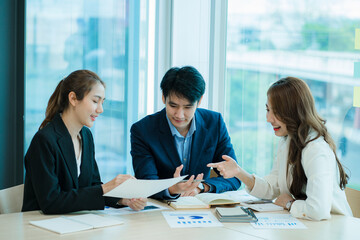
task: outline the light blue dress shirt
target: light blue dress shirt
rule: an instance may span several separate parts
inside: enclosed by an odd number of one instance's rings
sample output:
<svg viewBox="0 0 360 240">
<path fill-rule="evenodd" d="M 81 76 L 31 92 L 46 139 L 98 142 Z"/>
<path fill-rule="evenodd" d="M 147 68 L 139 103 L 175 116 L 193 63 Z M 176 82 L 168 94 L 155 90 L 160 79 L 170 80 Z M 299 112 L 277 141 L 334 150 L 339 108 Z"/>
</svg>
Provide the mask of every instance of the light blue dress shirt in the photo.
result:
<svg viewBox="0 0 360 240">
<path fill-rule="evenodd" d="M 195 115 L 193 118 L 190 124 L 191 124 L 188 132 L 185 137 L 180 134 L 176 128 L 171 122 L 168 117 L 169 116 L 166 116 L 171 132 L 174 137 L 175 143 L 180 159 L 184 166 L 183 171 L 184 174 L 188 174 L 190 158 L 191 149 L 192 137 L 196 129 L 195 119 Z"/>
<path fill-rule="evenodd" d="M 174 137 L 175 143 L 176 148 L 180 158 L 184 166 L 183 171 L 185 173 L 187 173 L 189 166 L 191 149 L 192 137 L 196 129 L 195 120 L 195 115 L 193 118 L 191 122 L 190 128 L 186 136 L 187 137 L 183 137 L 178 131 L 174 125 L 172 124 L 167 115 L 166 116 L 167 120 L 170 127 L 171 132 Z M 168 189 L 166 189 L 165 192 L 165 196 L 170 199 L 174 199 L 180 196 L 180 194 L 174 195 L 170 194 Z"/>
</svg>

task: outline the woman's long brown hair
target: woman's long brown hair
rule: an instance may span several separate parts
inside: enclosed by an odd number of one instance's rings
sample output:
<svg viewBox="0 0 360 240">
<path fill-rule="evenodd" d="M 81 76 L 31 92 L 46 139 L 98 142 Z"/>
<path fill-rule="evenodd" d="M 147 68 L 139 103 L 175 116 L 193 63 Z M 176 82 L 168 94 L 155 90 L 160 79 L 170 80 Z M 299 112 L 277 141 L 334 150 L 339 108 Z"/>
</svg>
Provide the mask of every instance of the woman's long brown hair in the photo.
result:
<svg viewBox="0 0 360 240">
<path fill-rule="evenodd" d="M 268 99 L 277 118 L 286 125 L 290 139 L 287 168 L 287 173 L 290 165 L 293 166 L 291 171 L 293 179 L 290 188 L 290 193 L 297 199 L 307 199 L 306 193 L 302 191 L 307 182 L 307 178 L 301 163 L 302 151 L 308 143 L 322 136 L 334 152 L 340 175 L 340 188 L 345 189 L 347 183 L 348 177 L 336 154 L 336 146 L 325 125 L 326 121 L 319 116 L 315 108 L 314 99 L 308 86 L 303 80 L 292 77 L 287 77 L 279 80 L 270 87 L 267 93 Z M 312 139 L 308 139 L 308 138 L 311 129 L 317 131 L 317 136 Z"/>
<path fill-rule="evenodd" d="M 45 117 L 44 121 L 40 125 L 39 129 L 41 129 L 47 125 L 54 117 L 58 113 L 62 113 L 69 105 L 69 101 L 68 96 L 70 92 L 74 92 L 76 96 L 77 100 L 82 100 L 86 94 L 90 92 L 93 86 L 97 83 L 101 83 L 105 88 L 105 83 L 101 80 L 97 74 L 91 71 L 87 70 L 77 70 L 68 75 L 67 77 L 60 81 L 50 98 L 46 110 Z"/>
</svg>

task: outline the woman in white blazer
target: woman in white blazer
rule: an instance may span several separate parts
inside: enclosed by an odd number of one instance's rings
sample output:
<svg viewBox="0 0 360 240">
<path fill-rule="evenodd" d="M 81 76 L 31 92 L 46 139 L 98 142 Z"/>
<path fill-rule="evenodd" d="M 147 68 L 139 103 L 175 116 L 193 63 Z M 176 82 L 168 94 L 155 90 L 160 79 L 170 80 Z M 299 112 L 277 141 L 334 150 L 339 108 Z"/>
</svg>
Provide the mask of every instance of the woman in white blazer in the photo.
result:
<svg viewBox="0 0 360 240">
<path fill-rule="evenodd" d="M 275 135 L 281 137 L 278 147 L 277 156 L 274 162 L 272 171 L 269 175 L 263 178 L 250 174 L 243 169 L 229 156 L 223 156 L 224 162 L 210 164 L 206 166 L 216 168 L 224 178 L 237 177 L 246 185 L 246 190 L 253 196 L 266 199 L 276 199 L 274 203 L 290 211 L 291 215 L 295 217 L 316 220 L 330 219 L 332 213 L 353 216 L 346 198 L 344 190 L 346 186 L 348 178 L 336 154 L 336 147 L 325 125 L 325 121 L 317 114 L 313 97 L 307 84 L 302 80 L 292 77 L 288 77 L 279 80 L 270 87 L 267 93 L 268 98 L 266 106 L 267 114 L 267 120 L 273 127 Z"/>
</svg>

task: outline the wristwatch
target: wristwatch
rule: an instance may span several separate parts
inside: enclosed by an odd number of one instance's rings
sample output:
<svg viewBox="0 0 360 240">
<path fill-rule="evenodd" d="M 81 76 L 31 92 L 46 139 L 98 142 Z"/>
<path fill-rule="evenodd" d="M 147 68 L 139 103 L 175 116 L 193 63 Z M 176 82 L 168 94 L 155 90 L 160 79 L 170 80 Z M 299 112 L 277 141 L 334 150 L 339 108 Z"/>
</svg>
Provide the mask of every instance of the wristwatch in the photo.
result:
<svg viewBox="0 0 360 240">
<path fill-rule="evenodd" d="M 203 193 L 204 191 L 204 184 L 202 183 L 201 182 L 198 186 L 198 187 L 200 190 L 199 194 L 200 193 Z"/>
<path fill-rule="evenodd" d="M 286 203 L 285 208 L 289 211 L 290 211 L 292 204 L 295 200 L 291 200 Z"/>
</svg>

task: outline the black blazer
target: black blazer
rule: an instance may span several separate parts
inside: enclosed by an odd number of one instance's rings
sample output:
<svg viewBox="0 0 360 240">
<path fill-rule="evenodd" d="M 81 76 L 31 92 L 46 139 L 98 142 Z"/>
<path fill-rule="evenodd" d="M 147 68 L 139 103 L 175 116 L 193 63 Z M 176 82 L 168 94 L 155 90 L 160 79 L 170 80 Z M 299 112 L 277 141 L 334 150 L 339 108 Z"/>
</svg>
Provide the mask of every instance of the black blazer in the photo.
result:
<svg viewBox="0 0 360 240">
<path fill-rule="evenodd" d="M 25 156 L 25 167 L 26 171 L 24 191 L 24 195 L 22 211 L 41 210 L 46 214 L 58 214 L 84 210 L 95 210 L 104 209 L 105 204 L 111 206 L 115 206 L 118 199 L 114 198 L 104 198 L 98 168 L 95 159 L 94 144 L 92 135 L 90 131 L 87 127 L 83 127 L 80 132 L 82 141 L 82 150 L 81 175 L 77 178 L 77 168 L 73 143 L 70 135 L 66 127 L 59 114 L 57 114 L 52 121 L 36 133 Z"/>
<path fill-rule="evenodd" d="M 146 117 L 131 126 L 131 152 L 135 177 L 139 179 L 157 179 L 172 178 L 176 168 L 182 164 L 175 145 L 175 141 L 166 118 L 166 112 L 164 108 L 163 110 L 152 115 Z M 210 168 L 205 165 L 222 161 L 222 155 L 228 155 L 236 160 L 236 158 L 226 126 L 220 113 L 198 108 L 195 113 L 196 129 L 193 136 L 190 156 L 190 160 L 188 174 L 193 175 L 204 173 L 205 182 L 213 186 L 213 192 L 220 193 L 226 191 L 236 190 L 240 187 L 241 183 L 237 178 L 224 179 L 223 177 L 210 178 Z M 166 198 L 165 190 L 152 196 L 154 198 L 162 199 Z M 180 175 L 184 175 L 183 171 Z"/>
</svg>

